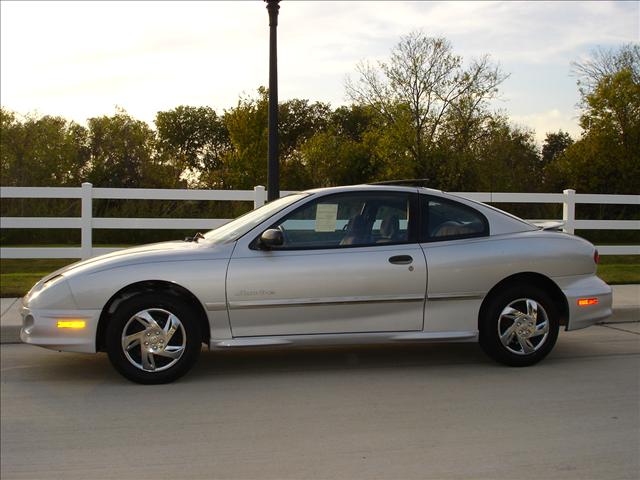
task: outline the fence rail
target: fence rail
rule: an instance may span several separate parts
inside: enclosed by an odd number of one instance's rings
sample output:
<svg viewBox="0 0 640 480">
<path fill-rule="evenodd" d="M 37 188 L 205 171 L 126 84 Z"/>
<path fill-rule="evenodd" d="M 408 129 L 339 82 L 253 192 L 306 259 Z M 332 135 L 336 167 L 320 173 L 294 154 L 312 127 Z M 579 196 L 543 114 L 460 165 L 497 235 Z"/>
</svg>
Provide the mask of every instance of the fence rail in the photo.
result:
<svg viewBox="0 0 640 480">
<path fill-rule="evenodd" d="M 72 198 L 81 200 L 81 217 L 0 217 L 0 225 L 2 229 L 65 228 L 81 230 L 81 247 L 31 248 L 0 248 L 0 257 L 5 258 L 23 259 L 34 258 L 86 258 L 117 250 L 117 248 L 94 248 L 92 241 L 92 229 L 211 229 L 226 223 L 229 219 L 169 219 L 147 218 L 110 218 L 92 217 L 92 199 L 213 201 L 252 201 L 255 208 L 263 205 L 267 198 L 264 186 L 257 186 L 252 190 L 214 190 L 95 188 L 89 183 L 83 183 L 81 187 L 0 187 L 0 198 Z M 564 193 L 506 193 L 456 192 L 459 196 L 487 203 L 554 203 L 563 205 L 563 230 L 571 234 L 576 230 L 640 230 L 640 220 L 576 220 L 575 215 L 576 204 L 611 204 L 640 205 L 640 195 L 576 194 L 575 190 L 564 190 Z M 640 255 L 640 245 L 605 245 L 597 247 L 602 255 L 622 254 Z M 536 222 L 544 222 L 552 220 L 532 220 Z"/>
</svg>

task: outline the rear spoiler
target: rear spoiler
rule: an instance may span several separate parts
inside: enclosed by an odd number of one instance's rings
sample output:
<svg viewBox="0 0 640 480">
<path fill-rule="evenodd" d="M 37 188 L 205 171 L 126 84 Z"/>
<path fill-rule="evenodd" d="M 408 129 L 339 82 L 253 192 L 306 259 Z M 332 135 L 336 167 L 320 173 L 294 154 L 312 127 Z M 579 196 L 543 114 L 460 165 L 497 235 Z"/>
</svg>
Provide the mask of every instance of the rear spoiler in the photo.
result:
<svg viewBox="0 0 640 480">
<path fill-rule="evenodd" d="M 556 230 L 560 231 L 565 224 L 565 222 L 563 221 L 542 221 L 538 222 L 530 222 L 532 223 L 536 226 L 542 230 Z"/>
</svg>

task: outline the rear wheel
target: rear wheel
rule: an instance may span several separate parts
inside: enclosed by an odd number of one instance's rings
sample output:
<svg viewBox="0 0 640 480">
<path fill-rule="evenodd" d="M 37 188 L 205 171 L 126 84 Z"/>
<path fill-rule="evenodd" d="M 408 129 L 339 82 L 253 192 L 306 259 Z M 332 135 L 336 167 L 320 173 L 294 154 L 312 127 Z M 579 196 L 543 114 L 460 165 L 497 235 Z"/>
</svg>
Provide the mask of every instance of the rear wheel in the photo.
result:
<svg viewBox="0 0 640 480">
<path fill-rule="evenodd" d="M 557 340 L 559 329 L 559 315 L 557 309 L 547 293 L 536 287 L 522 285 L 512 287 L 496 294 L 492 297 L 483 312 L 479 327 L 480 333 L 480 345 L 487 354 L 497 361 L 512 366 L 527 366 L 535 364 L 541 360 L 551 351 Z"/>
<path fill-rule="evenodd" d="M 201 349 L 201 334 L 197 315 L 193 308 L 182 300 L 168 295 L 150 294 L 141 294 L 125 301 L 116 311 L 107 328 L 106 341 L 109 358 L 114 367 L 125 377 L 137 383 L 150 384 L 167 383 L 175 380 L 185 374 L 197 360 Z"/>
</svg>

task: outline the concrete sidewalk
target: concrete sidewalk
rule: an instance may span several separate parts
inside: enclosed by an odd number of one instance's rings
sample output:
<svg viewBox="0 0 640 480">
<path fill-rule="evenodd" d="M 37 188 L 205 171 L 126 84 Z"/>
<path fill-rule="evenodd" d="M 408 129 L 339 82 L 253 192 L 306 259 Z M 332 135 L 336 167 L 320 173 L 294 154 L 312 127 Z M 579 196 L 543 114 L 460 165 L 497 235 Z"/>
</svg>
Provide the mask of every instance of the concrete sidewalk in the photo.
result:
<svg viewBox="0 0 640 480">
<path fill-rule="evenodd" d="M 605 323 L 612 323 L 635 322 L 640 321 L 640 285 L 637 284 L 633 285 L 612 285 L 614 297 L 613 303 L 614 313 Z M 20 308 L 22 303 L 20 298 L 0 298 L 0 343 L 19 343 L 19 333 L 21 326 Z"/>
<path fill-rule="evenodd" d="M 612 323 L 640 321 L 640 285 L 635 284 L 633 285 L 613 285 L 613 306 L 614 312 L 612 317 L 604 323 Z"/>
<path fill-rule="evenodd" d="M 20 298 L 0 298 L 0 343 L 19 343 L 19 333 L 21 326 L 20 308 L 22 303 Z"/>
</svg>

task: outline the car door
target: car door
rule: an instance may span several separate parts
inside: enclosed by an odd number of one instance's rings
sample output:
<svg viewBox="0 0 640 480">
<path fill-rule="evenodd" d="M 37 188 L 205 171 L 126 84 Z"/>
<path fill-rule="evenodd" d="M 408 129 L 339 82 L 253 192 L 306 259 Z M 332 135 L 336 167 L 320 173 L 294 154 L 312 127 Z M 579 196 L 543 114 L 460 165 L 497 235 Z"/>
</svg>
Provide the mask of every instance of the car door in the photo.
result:
<svg viewBox="0 0 640 480">
<path fill-rule="evenodd" d="M 430 332 L 476 331 L 479 311 L 484 296 L 492 262 L 500 262 L 500 252 L 496 242 L 489 242 L 489 222 L 482 213 L 468 205 L 445 198 L 421 194 L 420 198 L 421 214 L 421 246 L 424 250 L 428 268 L 429 282 L 425 307 L 425 315 L 424 330 Z"/>
<path fill-rule="evenodd" d="M 422 330 L 426 284 L 426 265 L 423 252 L 417 241 L 417 194 L 404 191 L 373 190 L 329 195 L 313 198 L 272 224 L 265 226 L 251 238 L 244 238 L 236 247 L 229 265 L 227 281 L 227 300 L 233 336 L 324 334 Z M 267 227 L 279 228 L 284 233 L 284 244 L 279 248 L 268 250 L 260 247 L 258 237 Z"/>
</svg>

